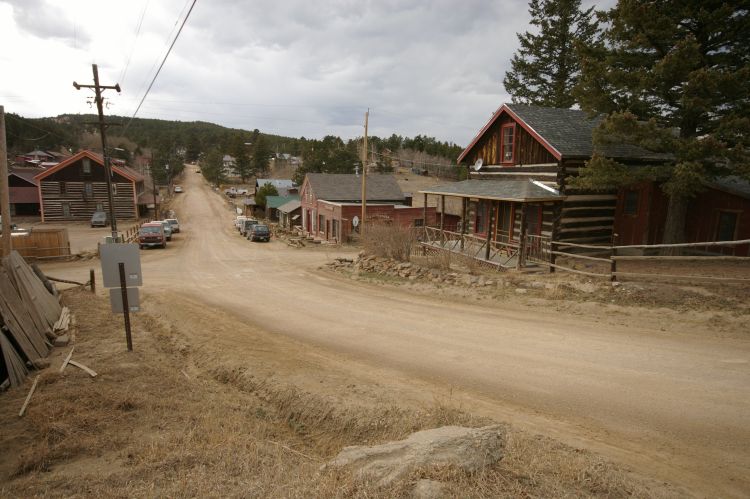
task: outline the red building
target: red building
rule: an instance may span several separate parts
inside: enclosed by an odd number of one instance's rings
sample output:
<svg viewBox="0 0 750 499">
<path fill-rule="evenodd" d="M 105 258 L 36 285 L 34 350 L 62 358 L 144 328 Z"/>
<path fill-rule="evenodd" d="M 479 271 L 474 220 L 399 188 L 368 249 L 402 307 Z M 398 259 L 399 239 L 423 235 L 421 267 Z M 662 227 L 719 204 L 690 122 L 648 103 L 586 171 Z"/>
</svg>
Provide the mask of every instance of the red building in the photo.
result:
<svg viewBox="0 0 750 499">
<path fill-rule="evenodd" d="M 34 177 L 43 171 L 38 168 L 34 168 L 12 167 L 9 172 L 8 180 L 9 190 L 10 209 L 12 216 L 35 216 L 40 214 L 40 205 L 38 184 Z"/>
<path fill-rule="evenodd" d="M 359 175 L 311 173 L 307 174 L 300 190 L 303 229 L 306 234 L 322 240 L 337 242 L 346 242 L 357 228 L 362 209 L 361 200 L 361 179 Z M 404 204 L 404 196 L 393 175 L 369 175 L 367 179 L 367 222 L 378 221 L 395 224 L 404 227 L 411 227 L 434 224 L 436 219 L 435 208 L 412 207 Z"/>
</svg>

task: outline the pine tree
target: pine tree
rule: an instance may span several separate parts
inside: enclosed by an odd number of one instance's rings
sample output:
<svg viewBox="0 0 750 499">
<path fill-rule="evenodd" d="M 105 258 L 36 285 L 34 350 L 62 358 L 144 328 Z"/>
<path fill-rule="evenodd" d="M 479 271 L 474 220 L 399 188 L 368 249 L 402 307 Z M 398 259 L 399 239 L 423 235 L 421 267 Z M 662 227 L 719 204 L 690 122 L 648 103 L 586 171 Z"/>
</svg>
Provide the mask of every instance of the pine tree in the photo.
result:
<svg viewBox="0 0 750 499">
<path fill-rule="evenodd" d="M 597 31 L 597 23 L 593 17 L 593 7 L 581 11 L 581 0 L 530 0 L 529 11 L 531 15 L 531 24 L 538 28 L 538 34 L 527 32 L 517 35 L 521 46 L 511 61 L 511 70 L 506 73 L 503 82 L 506 91 L 511 95 L 514 102 L 544 106 L 568 108 L 576 103 L 571 91 L 576 84 L 580 73 L 580 69 L 576 47 L 592 44 Z"/>
<path fill-rule="evenodd" d="M 606 113 L 608 117 L 593 136 L 596 145 L 614 142 L 629 143 L 668 155 L 669 160 L 647 169 L 634 169 L 598 155 L 588 162 L 575 184 L 582 187 L 598 188 L 627 185 L 643 179 L 657 181 L 669 199 L 663 243 L 684 242 L 688 202 L 712 180 L 726 175 L 740 175 L 750 179 L 750 66 L 750 14 L 747 9 L 727 2 L 698 0 L 621 0 L 604 18 L 608 25 L 601 43 L 582 49 L 582 77 L 576 93 L 583 108 L 593 112 Z"/>
<path fill-rule="evenodd" d="M 257 138 L 253 144 L 254 146 L 253 154 L 251 160 L 251 168 L 256 176 L 263 176 L 267 173 L 269 165 L 269 160 L 271 153 L 271 151 L 262 135 L 258 135 Z"/>
<path fill-rule="evenodd" d="M 252 164 L 250 156 L 248 152 L 248 146 L 240 133 L 234 137 L 231 151 L 235 159 L 234 168 L 235 173 L 238 175 L 243 183 L 252 175 Z"/>
</svg>

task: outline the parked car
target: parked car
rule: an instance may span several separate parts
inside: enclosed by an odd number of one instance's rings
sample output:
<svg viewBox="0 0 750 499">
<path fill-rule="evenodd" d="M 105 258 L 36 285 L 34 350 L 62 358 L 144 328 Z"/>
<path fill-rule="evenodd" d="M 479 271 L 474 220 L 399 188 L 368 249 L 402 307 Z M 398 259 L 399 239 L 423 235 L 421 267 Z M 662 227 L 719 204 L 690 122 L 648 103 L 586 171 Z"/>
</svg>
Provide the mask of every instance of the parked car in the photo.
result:
<svg viewBox="0 0 750 499">
<path fill-rule="evenodd" d="M 161 223 L 164 228 L 164 233 L 167 241 L 171 241 L 172 233 L 171 225 L 166 221 L 164 220 L 160 220 L 156 221 L 152 221 L 151 223 Z"/>
<path fill-rule="evenodd" d="M 164 230 L 163 224 L 158 222 L 152 222 L 150 223 L 146 223 L 141 226 L 139 230 L 138 239 L 140 249 L 147 247 L 157 247 L 166 248 L 167 241 Z"/>
<path fill-rule="evenodd" d="M 239 188 L 241 189 L 236 189 L 236 195 L 247 195 L 249 194 L 249 190 L 244 188 Z"/>
<path fill-rule="evenodd" d="M 270 241 L 270 231 L 268 226 L 263 224 L 256 224 L 251 226 L 248 232 L 247 239 L 251 241 L 264 241 L 266 242 Z"/>
<path fill-rule="evenodd" d="M 178 185 L 174 187 L 174 192 L 177 193 L 181 193 L 183 192 L 183 188 L 180 186 Z"/>
<path fill-rule="evenodd" d="M 250 229 L 253 225 L 257 225 L 259 223 L 257 220 L 249 218 L 245 220 L 240 228 L 240 234 L 244 236 L 247 236 Z"/>
<path fill-rule="evenodd" d="M 235 228 L 239 231 L 244 222 L 249 217 L 240 215 L 236 217 L 234 222 Z"/>
<path fill-rule="evenodd" d="M 91 227 L 106 227 L 108 224 L 108 218 L 106 212 L 101 211 L 97 211 L 93 213 L 91 220 Z"/>
<path fill-rule="evenodd" d="M 180 231 L 180 227 L 179 222 L 177 218 L 166 218 L 165 221 L 168 222 L 171 228 L 172 233 L 179 233 Z"/>
</svg>

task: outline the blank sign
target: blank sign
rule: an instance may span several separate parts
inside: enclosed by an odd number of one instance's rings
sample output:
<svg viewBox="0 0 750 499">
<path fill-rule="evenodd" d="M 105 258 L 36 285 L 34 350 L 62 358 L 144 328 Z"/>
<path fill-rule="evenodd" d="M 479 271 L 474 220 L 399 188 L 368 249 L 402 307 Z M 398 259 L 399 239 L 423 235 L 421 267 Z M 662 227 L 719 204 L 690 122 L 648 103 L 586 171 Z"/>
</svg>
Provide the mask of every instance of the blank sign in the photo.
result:
<svg viewBox="0 0 750 499">
<path fill-rule="evenodd" d="M 99 251 L 102 269 L 103 281 L 104 288 L 120 288 L 119 263 L 125 263 L 125 281 L 126 287 L 137 286 L 142 286 L 142 280 L 139 245 L 135 244 L 109 243 L 100 245 Z"/>
<path fill-rule="evenodd" d="M 117 289 L 110 289 L 110 300 L 111 308 L 113 313 L 123 313 L 122 293 L 120 288 Z M 130 312 L 136 312 L 140 311 L 139 292 L 139 288 L 127 288 L 128 307 Z"/>
</svg>

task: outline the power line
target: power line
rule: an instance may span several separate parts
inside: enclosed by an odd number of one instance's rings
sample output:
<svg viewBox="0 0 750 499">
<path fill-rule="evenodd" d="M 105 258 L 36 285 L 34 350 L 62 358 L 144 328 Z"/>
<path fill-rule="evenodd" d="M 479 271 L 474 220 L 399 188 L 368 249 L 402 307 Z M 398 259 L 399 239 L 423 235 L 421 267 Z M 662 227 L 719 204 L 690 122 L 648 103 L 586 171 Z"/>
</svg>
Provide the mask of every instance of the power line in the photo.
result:
<svg viewBox="0 0 750 499">
<path fill-rule="evenodd" d="M 125 133 L 140 109 L 158 76 L 182 31 L 197 1 L 198 0 L 193 0 L 191 5 L 179 29 L 158 69 L 136 109 L 133 115 L 123 129 L 123 135 Z"/>
<path fill-rule="evenodd" d="M 126 75 L 139 38 L 140 32 L 147 8 L 149 4 L 149 0 L 147 0 L 141 13 L 139 21 L 136 30 L 135 38 L 131 50 L 124 68 L 120 76 L 119 81 L 124 83 L 124 80 Z"/>
</svg>

